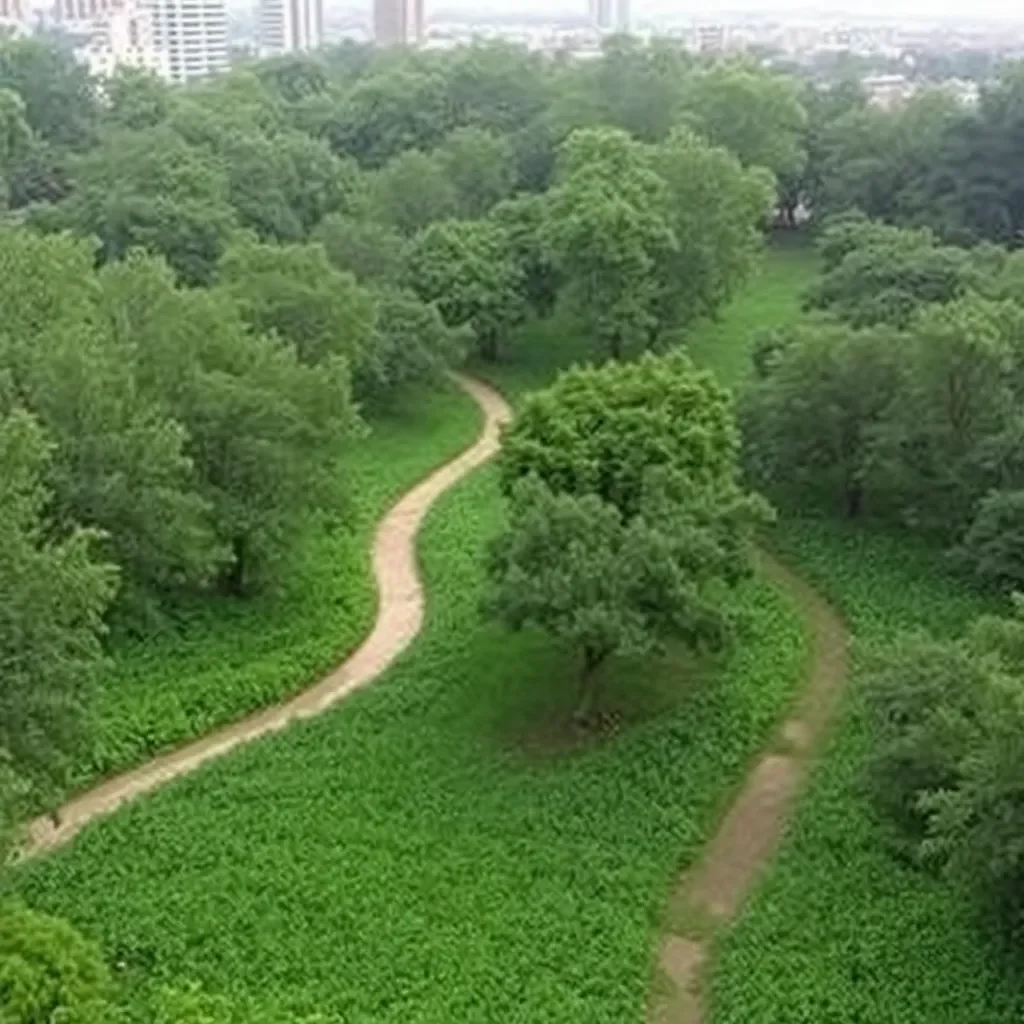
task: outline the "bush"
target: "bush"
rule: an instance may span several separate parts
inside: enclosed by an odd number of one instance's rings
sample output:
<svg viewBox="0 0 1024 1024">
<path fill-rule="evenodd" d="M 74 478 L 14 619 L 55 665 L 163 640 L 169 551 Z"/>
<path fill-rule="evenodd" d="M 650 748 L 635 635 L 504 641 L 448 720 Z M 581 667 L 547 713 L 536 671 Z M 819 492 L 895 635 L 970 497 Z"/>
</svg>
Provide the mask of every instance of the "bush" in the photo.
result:
<svg viewBox="0 0 1024 1024">
<path fill-rule="evenodd" d="M 17 906 L 0 908 L 0 1020 L 5 1024 L 53 1024 L 57 1021 L 73 1024 L 103 1020 L 110 983 L 109 974 L 97 947 L 83 937 L 67 922 Z"/>
<path fill-rule="evenodd" d="M 984 583 L 1003 588 L 1024 589 L 1024 490 L 991 492 L 980 504 L 976 515 L 961 544 L 954 553 L 956 560 Z"/>
</svg>

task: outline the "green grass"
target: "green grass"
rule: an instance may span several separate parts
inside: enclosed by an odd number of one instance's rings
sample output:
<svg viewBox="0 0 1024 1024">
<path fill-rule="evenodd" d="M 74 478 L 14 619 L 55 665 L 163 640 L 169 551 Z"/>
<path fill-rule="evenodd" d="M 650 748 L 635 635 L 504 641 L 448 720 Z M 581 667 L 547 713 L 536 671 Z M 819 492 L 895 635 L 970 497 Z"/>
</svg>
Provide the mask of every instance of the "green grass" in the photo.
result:
<svg viewBox="0 0 1024 1024">
<path fill-rule="evenodd" d="M 686 347 L 697 363 L 715 372 L 721 382 L 731 387 L 740 386 L 750 370 L 751 341 L 759 329 L 787 326 L 799 318 L 802 296 L 817 272 L 817 257 L 809 242 L 802 234 L 795 237 L 780 234 L 767 252 L 758 272 L 716 319 L 701 322 L 685 336 Z"/>
<path fill-rule="evenodd" d="M 311 529 L 297 549 L 273 591 L 249 601 L 209 598 L 189 604 L 166 634 L 117 647 L 102 684 L 95 743 L 75 768 L 77 784 L 140 762 L 152 754 L 289 695 L 329 669 L 359 642 L 372 622 L 377 604 L 370 564 L 370 544 L 375 525 L 388 506 L 410 485 L 473 441 L 479 426 L 479 414 L 471 400 L 450 384 L 436 392 L 410 396 L 391 414 L 371 420 L 369 437 L 357 443 L 343 466 L 352 498 L 344 526 Z"/>
<path fill-rule="evenodd" d="M 164 982 L 198 981 L 208 989 L 348 1022 L 439 1024 L 492 1021 L 504 1024 L 641 1024 L 652 967 L 653 936 L 671 878 L 699 851 L 726 799 L 795 691 L 807 658 L 803 632 L 791 606 L 770 588 L 751 582 L 737 598 L 749 617 L 739 646 L 719 663 L 695 666 L 690 659 L 621 663 L 606 681 L 604 709 L 623 713 L 601 742 L 565 747 L 552 723 L 569 722 L 573 697 L 565 681 L 576 670 L 573 657 L 541 634 L 511 635 L 480 621 L 482 549 L 503 515 L 494 470 L 485 470 L 447 496 L 429 518 L 420 550 L 431 597 L 424 634 L 384 679 L 327 715 L 234 753 L 88 829 L 72 847 L 24 870 L 15 881 L 30 905 L 68 917 L 101 943 L 130 995 Z"/>
<path fill-rule="evenodd" d="M 968 893 L 899 860 L 890 849 L 862 785 L 862 769 L 870 742 L 856 687 L 856 672 L 845 717 L 816 771 L 773 872 L 720 947 L 713 979 L 713 1024 L 810 1024 L 1009 1024 L 1024 1019 L 1024 987 L 990 943 Z M 861 647 L 887 643 L 903 629 L 927 628 L 939 635 L 956 635 L 974 617 L 992 607 L 947 573 L 938 554 L 903 538 L 864 534 L 831 523 L 784 521 L 778 538 L 780 549 L 842 607 Z"/>
</svg>

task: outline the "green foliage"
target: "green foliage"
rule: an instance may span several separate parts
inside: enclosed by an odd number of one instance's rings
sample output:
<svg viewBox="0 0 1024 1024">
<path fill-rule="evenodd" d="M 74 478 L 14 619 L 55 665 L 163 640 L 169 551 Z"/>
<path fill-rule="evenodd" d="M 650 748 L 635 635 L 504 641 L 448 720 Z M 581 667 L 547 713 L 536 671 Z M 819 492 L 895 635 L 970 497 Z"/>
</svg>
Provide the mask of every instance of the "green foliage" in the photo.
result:
<svg viewBox="0 0 1024 1024">
<path fill-rule="evenodd" d="M 696 492 L 724 489 L 734 484 L 738 442 L 729 396 L 708 373 L 697 371 L 686 355 L 677 352 L 660 358 L 649 354 L 634 363 L 574 368 L 560 375 L 550 387 L 527 397 L 514 423 L 505 433 L 501 462 L 504 486 L 510 491 L 516 481 L 534 473 L 553 490 L 579 496 L 593 494 L 618 508 L 627 519 L 639 512 L 649 471 L 660 468 L 682 476 Z"/>
<path fill-rule="evenodd" d="M 7 1024 L 47 1024 L 54 1021 L 67 1021 L 71 1024 L 99 1024 L 105 1017 L 105 1000 L 111 988 L 110 977 L 97 947 L 82 937 L 66 922 L 14 905 L 0 906 L 0 1018 Z"/>
<path fill-rule="evenodd" d="M 329 260 L 325 249 L 319 245 L 270 245 L 243 240 L 226 252 L 219 269 L 218 280 L 236 300 L 243 315 L 253 330 L 261 334 L 274 333 L 284 341 L 294 346 L 301 361 L 313 365 L 322 363 L 332 356 L 340 356 L 354 366 L 361 363 L 369 343 L 373 320 L 373 306 L 370 294 L 358 286 L 351 275 L 336 270 Z"/>
<path fill-rule="evenodd" d="M 588 321 L 602 353 L 614 358 L 639 353 L 649 345 L 659 326 L 655 308 L 658 297 L 656 269 L 677 243 L 666 219 L 667 194 L 664 183 L 651 168 L 648 152 L 620 131 L 604 128 L 575 132 L 564 145 L 561 156 L 562 180 L 550 194 L 550 210 L 546 236 L 556 266 L 573 292 L 575 304 Z"/>
<path fill-rule="evenodd" d="M 398 232 L 378 222 L 363 220 L 341 214 L 330 214 L 320 223 L 313 234 L 313 239 L 324 247 L 331 262 L 338 270 L 353 274 L 361 283 L 396 284 L 402 272 L 405 241 Z"/>
<path fill-rule="evenodd" d="M 576 670 L 572 652 L 538 634 L 509 634 L 480 622 L 484 549 L 504 518 L 494 474 L 485 471 L 442 500 L 427 522 L 419 549 L 432 603 L 424 631 L 414 648 L 377 683 L 332 713 L 245 748 L 87 830 L 74 845 L 19 872 L 16 884 L 37 907 L 67 913 L 125 965 L 133 996 L 178 979 L 194 979 L 208 992 L 269 1002 L 297 1015 L 315 1013 L 397 1024 L 413 1015 L 432 1024 L 478 1015 L 493 1020 L 556 1020 L 570 1024 L 642 1019 L 649 977 L 652 922 L 671 878 L 698 854 L 725 798 L 799 686 L 808 650 L 794 611 L 780 595 L 758 583 L 745 584 L 734 607 L 745 618 L 744 641 L 725 658 L 708 664 L 677 654 L 661 662 L 627 660 L 604 678 L 598 710 L 614 724 L 604 740 L 573 756 L 561 731 L 549 726 L 569 720 L 575 695 L 560 681 Z M 389 462 L 380 452 L 367 466 L 370 480 Z"/>
<path fill-rule="evenodd" d="M 68 760 L 78 749 L 85 728 L 87 701 L 92 691 L 101 654 L 102 617 L 114 593 L 117 577 L 114 567 L 95 559 L 96 535 L 77 528 L 62 533 L 46 516 L 51 499 L 45 484 L 52 451 L 39 427 L 25 412 L 16 411 L 0 418 L 0 662 L 5 667 L 0 682 L 0 799 L 0 820 L 9 821 L 23 804 L 19 779 L 32 787 L 34 797 L 48 797 L 63 781 Z M 10 831 L 0 825 L 0 835 Z"/>
<path fill-rule="evenodd" d="M 993 491 L 980 502 L 975 516 L 955 554 L 958 561 L 982 583 L 1024 592 L 1024 491 Z"/>
<path fill-rule="evenodd" d="M 764 167 L 777 176 L 799 172 L 807 159 L 802 145 L 806 116 L 795 81 L 749 65 L 721 62 L 694 75 L 683 97 L 684 117 L 714 145 L 723 147 L 734 153 L 744 165 Z"/>
<path fill-rule="evenodd" d="M 759 1020 L 790 1024 L 822 1019 L 847 1024 L 879 1019 L 886 1007 L 897 1008 L 900 1024 L 1011 1024 L 1024 1014 L 1019 978 L 994 948 L 991 931 L 979 920 L 970 889 L 949 875 L 924 872 L 889 844 L 863 777 L 872 749 L 869 721 L 861 695 L 862 671 L 859 660 L 847 708 L 815 771 L 774 867 L 735 926 L 724 936 L 710 986 L 714 1021 L 730 1024 Z M 936 550 L 904 536 L 886 536 L 827 523 L 783 519 L 775 541 L 790 560 L 842 605 L 859 651 L 869 654 L 889 648 L 906 631 L 926 630 L 939 638 L 958 636 L 988 605 L 947 572 Z M 929 656 L 939 678 L 956 685 L 974 677 L 974 667 L 957 681 Z M 907 670 L 917 675 L 910 648 L 903 648 Z M 930 709 L 914 701 L 913 712 L 919 721 Z M 936 676 L 923 680 L 933 691 Z"/>
<path fill-rule="evenodd" d="M 356 371 L 354 383 L 356 397 L 374 403 L 388 402 L 417 385 L 436 385 L 447 368 L 457 362 L 464 353 L 464 333 L 449 328 L 435 305 L 422 302 L 412 293 L 397 288 L 378 292 L 375 324 L 371 338 Z"/>
<path fill-rule="evenodd" d="M 344 459 L 349 496 L 343 525 L 332 515 L 302 524 L 275 567 L 273 585 L 248 595 L 245 601 L 216 593 L 180 593 L 165 609 L 161 627 L 136 637 L 116 634 L 106 669 L 100 676 L 95 708 L 96 732 L 74 765 L 74 786 L 83 786 L 283 698 L 321 677 L 357 646 L 372 624 L 377 602 L 368 552 L 379 517 L 402 492 L 471 442 L 479 426 L 473 403 L 450 387 L 433 392 L 407 394 L 387 408 L 387 415 L 369 418 L 369 433 Z"/>
<path fill-rule="evenodd" d="M 470 219 L 481 217 L 513 190 L 514 170 L 511 146 L 506 139 L 477 128 L 462 128 L 453 132 L 439 149 L 437 155 L 441 170 L 454 187 L 457 198 L 458 216 Z"/>
<path fill-rule="evenodd" d="M 489 613 L 516 631 L 534 625 L 567 642 L 582 655 L 582 696 L 578 713 L 585 716 L 593 699 L 593 672 L 611 656 L 640 656 L 662 651 L 670 638 L 698 651 L 720 650 L 728 632 L 727 615 L 722 606 L 721 584 L 742 574 L 742 559 L 736 559 L 738 545 L 718 543 L 727 516 L 710 501 L 703 509 L 696 506 L 707 497 L 690 493 L 674 494 L 671 512 L 650 500 L 636 517 L 626 520 L 617 508 L 593 494 L 554 493 L 537 476 L 528 476 L 512 486 L 509 529 L 493 544 L 489 566 L 493 587 L 486 606 Z"/>
<path fill-rule="evenodd" d="M 409 150 L 395 157 L 373 176 L 370 185 L 370 208 L 374 218 L 404 235 L 412 236 L 433 224 L 455 215 L 459 204 L 459 197 L 454 182 L 440 160 L 416 150 Z"/>
<path fill-rule="evenodd" d="M 452 328 L 467 327 L 472 331 L 479 353 L 487 360 L 496 360 L 510 332 L 524 316 L 524 306 L 519 268 L 510 255 L 508 241 L 500 226 L 490 221 L 464 221 L 450 220 L 431 226 L 414 240 L 407 255 L 406 280 L 423 301 L 436 303 L 446 323 Z"/>
<path fill-rule="evenodd" d="M 141 69 L 122 66 L 117 69 L 103 87 L 109 104 L 107 116 L 110 121 L 121 128 L 136 131 L 154 127 L 167 119 L 172 107 L 172 93 L 170 87 L 153 73 Z"/>
</svg>

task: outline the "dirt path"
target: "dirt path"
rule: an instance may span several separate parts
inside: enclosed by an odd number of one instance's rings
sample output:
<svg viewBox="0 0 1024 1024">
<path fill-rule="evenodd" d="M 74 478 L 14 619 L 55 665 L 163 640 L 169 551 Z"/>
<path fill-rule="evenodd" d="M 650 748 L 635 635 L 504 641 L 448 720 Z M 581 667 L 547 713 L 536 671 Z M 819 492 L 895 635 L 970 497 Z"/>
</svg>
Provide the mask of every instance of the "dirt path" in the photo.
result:
<svg viewBox="0 0 1024 1024">
<path fill-rule="evenodd" d="M 789 593 L 797 603 L 814 640 L 809 680 L 792 714 L 779 728 L 773 742 L 755 765 L 697 864 L 683 876 L 671 897 L 666 918 L 669 930 L 662 939 L 658 965 L 666 983 L 652 1001 L 650 1016 L 651 1024 L 706 1024 L 708 1018 L 702 987 L 704 973 L 715 932 L 736 917 L 750 888 L 777 850 L 787 819 L 841 695 L 848 671 L 848 632 L 839 617 L 817 592 L 773 557 L 761 555 L 763 573 Z"/>
<path fill-rule="evenodd" d="M 415 542 L 422 521 L 438 497 L 498 451 L 500 426 L 512 416 L 508 405 L 496 391 L 475 379 L 459 376 L 456 382 L 476 401 L 485 416 L 483 430 L 474 445 L 408 492 L 386 515 L 377 529 L 373 549 L 373 568 L 379 595 L 378 614 L 372 633 L 349 659 L 327 677 L 286 702 L 255 713 L 82 793 L 59 809 L 59 827 L 47 816 L 31 822 L 26 853 L 30 855 L 65 843 L 93 819 L 109 813 L 122 804 L 191 771 L 242 744 L 277 731 L 296 720 L 315 716 L 375 679 L 407 649 L 421 629 L 424 613 L 424 595 L 419 575 Z"/>
</svg>

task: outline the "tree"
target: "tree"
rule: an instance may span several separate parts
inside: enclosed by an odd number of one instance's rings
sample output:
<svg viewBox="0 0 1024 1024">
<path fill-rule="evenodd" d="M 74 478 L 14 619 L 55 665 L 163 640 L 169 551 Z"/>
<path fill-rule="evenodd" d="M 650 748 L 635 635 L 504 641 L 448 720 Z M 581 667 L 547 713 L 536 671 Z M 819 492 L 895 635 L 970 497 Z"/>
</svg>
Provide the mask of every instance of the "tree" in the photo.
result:
<svg viewBox="0 0 1024 1024">
<path fill-rule="evenodd" d="M 957 561 L 984 584 L 1016 591 L 1024 591 L 1024 490 L 1004 491 L 996 490 L 988 494 L 979 504 L 973 519 L 962 541 L 954 553 Z"/>
<path fill-rule="evenodd" d="M 499 226 L 489 221 L 452 221 L 434 224 L 413 241 L 408 254 L 406 275 L 409 285 L 424 302 L 435 302 L 448 326 L 455 328 L 466 326 L 473 332 L 480 355 L 489 360 L 496 359 L 509 332 L 522 318 L 524 310 L 521 282 L 518 269 L 510 257 L 507 240 Z"/>
<path fill-rule="evenodd" d="M 67 1021 L 71 1024 L 99 1024 L 108 1018 L 108 998 L 112 988 L 111 979 L 97 947 L 82 936 L 66 922 L 16 905 L 0 907 L 0 1018 L 7 1024 L 39 1024 L 44 1021 Z"/>
<path fill-rule="evenodd" d="M 655 270 L 661 285 L 656 307 L 658 321 L 667 327 L 682 328 L 701 317 L 715 314 L 749 276 L 763 247 L 763 223 L 772 205 L 774 190 L 772 180 L 762 168 L 744 169 L 736 157 L 723 149 L 711 147 L 687 129 L 674 131 L 663 145 L 654 150 L 653 167 L 665 185 L 665 218 L 676 243 L 659 257 Z"/>
<path fill-rule="evenodd" d="M 765 167 L 775 175 L 780 176 L 800 171 L 806 162 L 806 154 L 802 147 L 807 115 L 800 101 L 799 89 L 795 81 L 757 68 L 736 63 L 719 63 L 692 76 L 683 98 L 686 119 L 714 145 L 731 150 L 744 165 Z"/>
<path fill-rule="evenodd" d="M 381 223 L 340 214 L 330 214 L 320 223 L 313 234 L 312 240 L 323 246 L 331 263 L 340 271 L 350 273 L 360 282 L 387 285 L 395 285 L 401 277 L 406 241 L 398 232 Z"/>
<path fill-rule="evenodd" d="M 21 409 L 0 416 L 0 662 L 5 667 L 0 680 L 0 772 L 7 783 L 0 787 L 0 820 L 17 821 L 26 807 L 20 799 L 31 795 L 36 801 L 51 798 L 63 783 L 68 756 L 75 750 L 85 730 L 88 698 L 100 658 L 103 616 L 113 596 L 117 577 L 115 566 L 96 558 L 97 534 L 74 527 L 64 529 L 45 515 L 52 498 L 46 485 L 54 450 L 36 421 Z M 0 998 L 5 998 L 4 968 L 0 965 Z M 4 917 L 0 919 L 0 952 L 3 946 Z M 29 787 L 25 792 L 17 786 L 18 779 Z"/>
<path fill-rule="evenodd" d="M 273 335 L 255 334 L 244 321 L 235 301 L 224 289 L 179 289 L 161 262 L 135 254 L 128 261 L 105 268 L 102 277 L 104 315 L 115 326 L 123 360 L 133 368 L 141 392 L 159 399 L 183 426 L 188 438 L 187 453 L 194 466 L 196 489 L 209 510 L 209 523 L 226 556 L 221 562 L 220 584 L 230 593 L 239 596 L 266 579 L 268 568 L 294 543 L 307 516 L 319 509 L 338 506 L 339 456 L 357 428 L 346 360 L 328 353 L 315 364 L 302 363 L 294 347 Z"/>
<path fill-rule="evenodd" d="M 743 395 L 741 419 L 748 467 L 756 484 L 771 494 L 796 496 L 805 505 L 813 495 L 850 517 L 860 516 L 865 506 L 873 462 L 873 447 L 880 424 L 884 421 L 899 390 L 901 371 L 898 341 L 889 332 L 857 332 L 845 326 L 821 324 L 795 329 L 780 339 L 770 339 L 771 351 L 761 358 L 762 371 Z"/>
<path fill-rule="evenodd" d="M 24 101 L 26 121 L 33 132 L 46 142 L 61 148 L 84 149 L 93 142 L 99 120 L 99 104 L 87 69 L 74 58 L 73 54 L 55 43 L 34 39 L 8 39 L 0 41 L 0 89 L 14 91 Z"/>
<path fill-rule="evenodd" d="M 506 139 L 476 128 L 461 128 L 451 134 L 437 152 L 440 167 L 454 188 L 457 199 L 458 216 L 468 219 L 481 217 L 512 191 L 515 171 L 511 146 Z"/>
<path fill-rule="evenodd" d="M 447 368 L 460 358 L 465 348 L 464 333 L 448 327 L 435 305 L 422 302 L 412 293 L 399 289 L 387 289 L 377 293 L 374 330 L 365 355 L 358 365 L 354 378 L 354 390 L 357 397 L 372 403 L 383 404 L 411 386 L 437 383 Z"/>
<path fill-rule="evenodd" d="M 171 110 L 172 94 L 170 87 L 154 73 L 142 69 L 120 66 L 104 85 L 108 104 L 107 119 L 119 128 L 136 131 L 154 127 L 166 120 Z"/>
<path fill-rule="evenodd" d="M 221 557 L 208 522 L 208 507 L 196 490 L 192 463 L 186 451 L 187 433 L 160 399 L 140 392 L 134 370 L 119 348 L 110 324 L 101 317 L 92 248 L 67 236 L 42 238 L 21 229 L 0 234 L 0 270 L 7 285 L 0 295 L 0 363 L 5 366 L 8 393 L 36 417 L 55 446 L 48 481 L 53 494 L 50 510 L 57 523 L 66 528 L 79 524 L 102 531 L 101 548 L 123 569 L 128 596 L 140 589 L 150 592 L 207 581 Z"/>
<path fill-rule="evenodd" d="M 728 634 L 728 619 L 719 599 L 721 583 L 734 579 L 739 564 L 717 542 L 718 515 L 704 517 L 675 503 L 673 516 L 638 515 L 626 520 L 618 508 L 594 494 L 555 493 L 535 475 L 516 481 L 510 493 L 510 521 L 507 531 L 492 546 L 488 569 L 492 587 L 486 603 L 488 612 L 514 630 L 537 626 L 570 643 L 580 653 L 582 662 L 577 717 L 585 721 L 594 703 L 597 669 L 612 655 L 644 655 L 661 650 L 670 638 L 697 650 L 719 649 Z"/>
<path fill-rule="evenodd" d="M 555 492 L 580 496 L 592 493 L 618 509 L 626 520 L 640 512 L 646 476 L 655 468 L 681 475 L 698 492 L 725 490 L 735 482 L 739 442 L 729 397 L 710 374 L 696 370 L 684 353 L 676 352 L 660 357 L 647 354 L 637 362 L 571 369 L 561 374 L 549 388 L 530 394 L 505 436 L 501 458 L 502 482 L 507 494 L 519 479 L 535 474 Z"/>
<path fill-rule="evenodd" d="M 438 159 L 415 150 L 411 150 L 397 156 L 371 178 L 369 205 L 374 218 L 407 236 L 415 235 L 432 224 L 455 215 L 459 203 L 455 186 Z"/>
<path fill-rule="evenodd" d="M 556 264 L 603 352 L 614 358 L 644 350 L 655 336 L 660 325 L 655 311 L 658 297 L 657 267 L 676 247 L 676 238 L 667 223 L 667 196 L 664 182 L 652 171 L 648 153 L 621 132 L 605 128 L 575 132 L 562 149 L 562 181 L 550 194 L 550 211 L 545 235 Z"/>
<path fill-rule="evenodd" d="M 116 132 L 108 135 L 100 145 L 76 162 L 73 173 L 77 188 L 61 206 L 62 223 L 82 236 L 94 235 L 101 240 L 103 257 L 109 260 L 122 258 L 130 249 L 140 246 L 165 257 L 186 283 L 208 284 L 235 223 L 228 184 L 221 162 L 190 145 L 167 125 L 140 132 Z"/>
<path fill-rule="evenodd" d="M 336 270 L 329 261 L 325 250 L 319 245 L 268 245 L 244 240 L 226 251 L 219 270 L 219 281 L 236 300 L 245 319 L 257 333 L 274 333 L 294 346 L 301 360 L 308 364 L 320 363 L 332 356 L 342 356 L 353 366 L 359 364 L 368 345 L 373 323 L 372 297 L 348 274 Z"/>
<path fill-rule="evenodd" d="M 33 141 L 31 131 L 25 119 L 25 106 L 19 95 L 11 90 L 0 89 L 0 208 L 7 206 L 10 200 L 11 182 L 16 169 L 26 157 Z"/>
<path fill-rule="evenodd" d="M 500 227 L 504 235 L 508 254 L 516 268 L 523 298 L 538 317 L 548 316 L 554 309 L 562 282 L 553 262 L 553 258 L 545 239 L 545 226 L 549 213 L 547 196 L 525 194 L 501 202 L 491 211 L 490 219 Z"/>
</svg>

